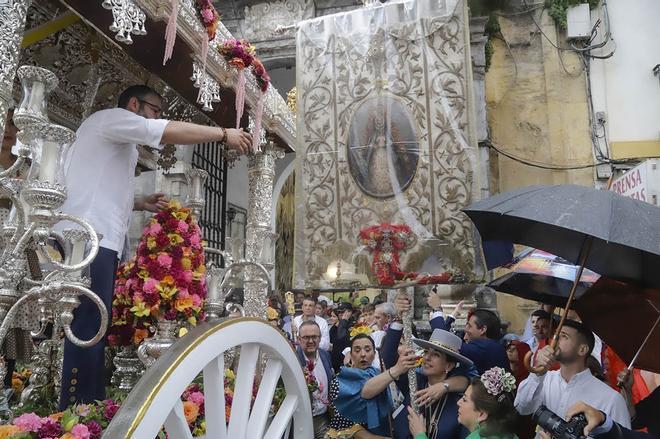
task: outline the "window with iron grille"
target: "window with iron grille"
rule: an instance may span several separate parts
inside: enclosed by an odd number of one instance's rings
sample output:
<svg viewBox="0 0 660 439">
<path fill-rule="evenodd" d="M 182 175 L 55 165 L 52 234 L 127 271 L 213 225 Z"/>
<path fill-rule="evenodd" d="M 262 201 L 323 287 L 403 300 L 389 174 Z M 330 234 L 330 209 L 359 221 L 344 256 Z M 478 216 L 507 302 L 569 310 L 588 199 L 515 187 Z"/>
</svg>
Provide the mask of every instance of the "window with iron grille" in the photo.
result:
<svg viewBox="0 0 660 439">
<path fill-rule="evenodd" d="M 222 155 L 222 147 L 214 142 L 195 145 L 193 153 L 192 162 L 193 167 L 205 170 L 210 175 L 205 183 L 205 194 L 206 204 L 200 222 L 204 239 L 209 247 L 217 249 L 224 249 L 225 233 L 227 177 L 227 165 Z M 211 259 L 220 264 L 221 256 L 208 254 L 206 259 Z"/>
</svg>

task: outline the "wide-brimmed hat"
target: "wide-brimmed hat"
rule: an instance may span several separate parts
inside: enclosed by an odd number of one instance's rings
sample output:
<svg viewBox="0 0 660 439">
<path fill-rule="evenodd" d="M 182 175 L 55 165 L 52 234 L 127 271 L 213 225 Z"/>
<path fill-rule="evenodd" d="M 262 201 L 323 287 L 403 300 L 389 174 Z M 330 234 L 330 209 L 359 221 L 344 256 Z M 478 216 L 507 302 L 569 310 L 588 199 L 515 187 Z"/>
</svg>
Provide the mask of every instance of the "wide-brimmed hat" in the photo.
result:
<svg viewBox="0 0 660 439">
<path fill-rule="evenodd" d="M 463 364 L 469 366 L 473 364 L 471 360 L 459 353 L 463 341 L 457 336 L 451 332 L 440 329 L 434 329 L 429 341 L 413 337 L 412 341 L 418 346 L 424 349 L 432 349 L 441 352 Z"/>
</svg>

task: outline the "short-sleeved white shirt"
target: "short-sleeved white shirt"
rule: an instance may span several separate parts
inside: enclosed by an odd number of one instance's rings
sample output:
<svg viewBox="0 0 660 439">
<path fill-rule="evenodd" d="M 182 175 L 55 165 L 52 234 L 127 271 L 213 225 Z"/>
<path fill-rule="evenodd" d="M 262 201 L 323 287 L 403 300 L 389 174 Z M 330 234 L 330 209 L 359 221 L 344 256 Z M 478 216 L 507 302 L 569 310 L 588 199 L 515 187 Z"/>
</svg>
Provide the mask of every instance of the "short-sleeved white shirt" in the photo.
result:
<svg viewBox="0 0 660 439">
<path fill-rule="evenodd" d="M 134 174 L 138 159 L 137 144 L 158 148 L 165 128 L 169 121 L 161 119 L 148 119 L 121 108 L 113 108 L 99 111 L 93 114 L 81 124 L 77 132 L 77 139 L 71 147 L 65 166 L 65 179 L 68 197 L 62 208 L 62 212 L 87 219 L 98 233 L 102 234 L 101 246 L 116 251 L 121 255 L 134 201 Z M 72 227 L 69 222 L 65 225 L 60 224 L 58 228 Z"/>
</svg>

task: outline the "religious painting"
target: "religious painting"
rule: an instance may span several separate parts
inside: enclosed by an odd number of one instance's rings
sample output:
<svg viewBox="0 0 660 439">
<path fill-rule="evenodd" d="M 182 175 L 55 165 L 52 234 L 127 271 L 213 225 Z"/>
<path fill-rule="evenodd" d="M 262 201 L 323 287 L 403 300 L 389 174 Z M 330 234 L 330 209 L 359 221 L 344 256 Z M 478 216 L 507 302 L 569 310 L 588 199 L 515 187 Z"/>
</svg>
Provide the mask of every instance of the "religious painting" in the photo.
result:
<svg viewBox="0 0 660 439">
<path fill-rule="evenodd" d="M 389 96 L 381 96 L 364 101 L 357 109 L 350 124 L 347 146 L 349 170 L 357 185 L 363 193 L 376 198 L 388 198 L 405 191 L 414 178 L 419 158 L 419 146 L 412 116 L 402 103 Z"/>
</svg>

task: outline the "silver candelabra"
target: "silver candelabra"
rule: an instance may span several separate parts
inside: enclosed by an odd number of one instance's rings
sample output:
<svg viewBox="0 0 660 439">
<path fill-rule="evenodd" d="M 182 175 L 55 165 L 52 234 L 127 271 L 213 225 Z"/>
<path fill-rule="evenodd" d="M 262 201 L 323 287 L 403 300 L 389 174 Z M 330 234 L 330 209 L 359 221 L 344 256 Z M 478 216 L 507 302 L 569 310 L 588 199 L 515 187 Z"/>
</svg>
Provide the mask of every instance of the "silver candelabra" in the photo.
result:
<svg viewBox="0 0 660 439">
<path fill-rule="evenodd" d="M 104 335 L 108 325 L 108 312 L 102 300 L 89 289 L 90 280 L 82 275 L 83 270 L 94 260 L 99 248 L 99 239 L 95 231 L 86 220 L 56 211 L 63 205 L 67 195 L 64 183 L 63 163 L 68 148 L 75 139 L 75 133 L 64 127 L 50 123 L 47 114 L 47 94 L 57 86 L 57 78 L 49 71 L 38 67 L 24 66 L 17 70 L 23 87 L 23 100 L 14 113 L 14 122 L 20 130 L 18 137 L 21 143 L 16 162 L 8 169 L 0 173 L 0 198 L 10 198 L 13 208 L 9 219 L 3 227 L 4 247 L 0 260 L 0 345 L 4 340 L 9 330 L 17 326 L 17 317 L 30 302 L 38 303 L 40 329 L 35 335 L 43 335 L 47 326 L 53 324 L 54 328 L 50 346 L 61 350 L 58 327 L 72 343 L 81 347 L 93 347 Z M 96 335 L 88 340 L 80 340 L 72 331 L 73 311 L 79 306 L 79 296 L 87 296 L 97 307 L 101 316 L 101 325 Z M 62 368 L 56 367 L 40 367 L 38 373 L 33 375 L 24 394 L 23 402 L 37 396 L 36 388 L 56 380 L 53 376 L 39 376 Z M 38 256 L 53 268 L 44 277 L 34 276 L 28 268 L 30 254 Z M 62 357 L 40 348 L 32 361 L 52 365 L 53 358 Z M 55 225 L 63 221 L 74 223 L 76 227 L 58 232 L 53 229 Z M 61 260 L 51 254 L 54 241 L 58 243 L 63 255 Z M 17 172 L 27 163 L 31 163 L 27 175 L 16 179 Z M 0 379 L 5 373 L 4 364 L 0 369 Z"/>
</svg>

